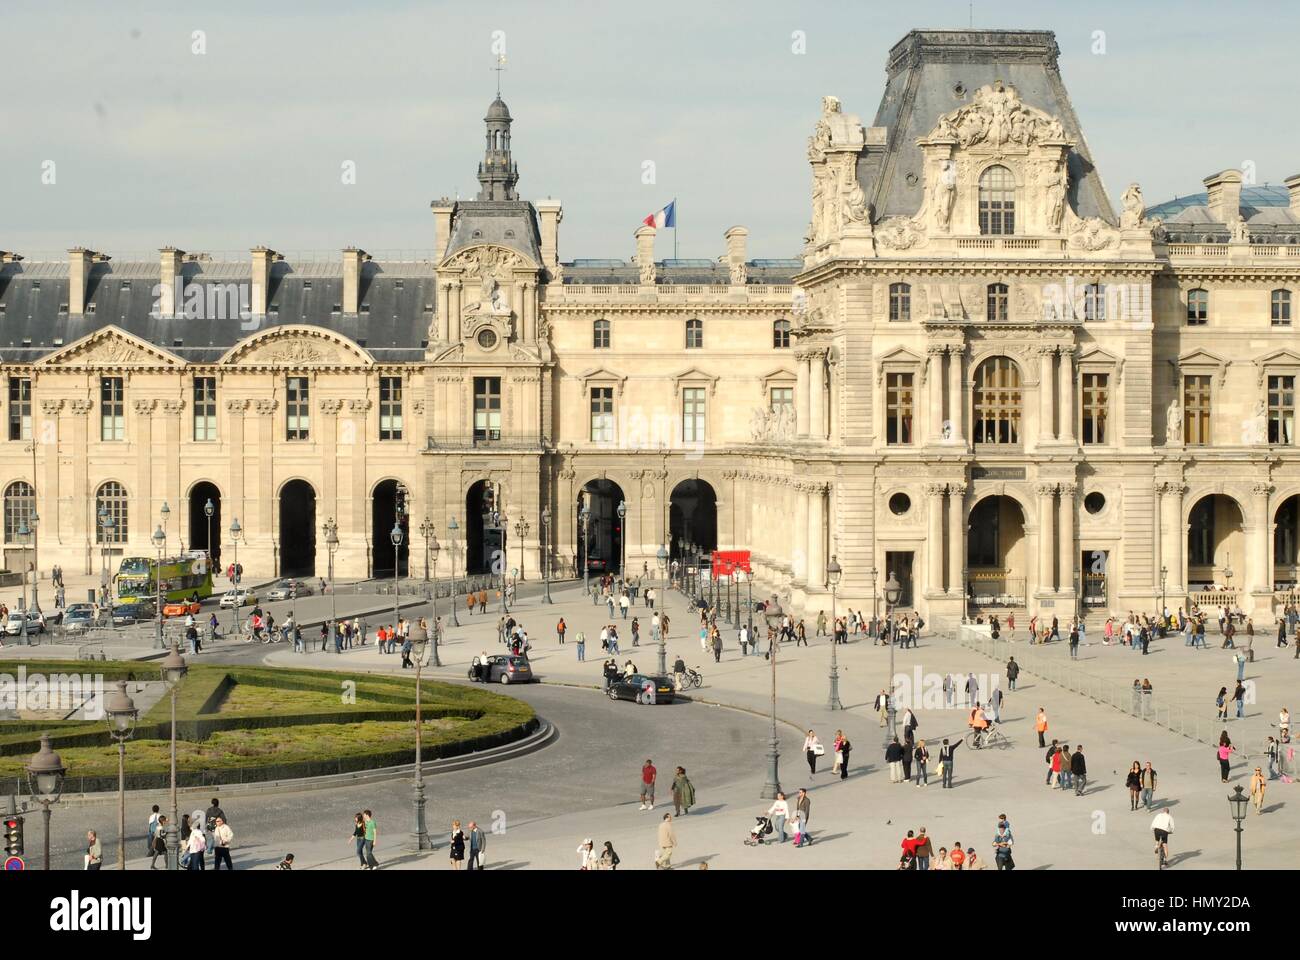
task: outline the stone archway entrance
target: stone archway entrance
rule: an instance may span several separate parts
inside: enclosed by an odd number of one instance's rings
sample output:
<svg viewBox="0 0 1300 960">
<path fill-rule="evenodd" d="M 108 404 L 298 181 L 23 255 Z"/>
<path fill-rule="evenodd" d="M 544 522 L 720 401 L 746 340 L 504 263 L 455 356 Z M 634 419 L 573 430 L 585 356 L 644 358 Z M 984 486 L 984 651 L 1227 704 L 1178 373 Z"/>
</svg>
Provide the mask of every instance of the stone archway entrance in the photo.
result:
<svg viewBox="0 0 1300 960">
<path fill-rule="evenodd" d="M 967 570 L 966 601 L 968 613 L 976 614 L 982 611 L 1018 608 L 1027 606 L 1030 561 L 1024 509 L 1015 498 L 1004 495 L 990 495 L 978 501 L 968 515 L 966 566 Z"/>
<path fill-rule="evenodd" d="M 287 482 L 281 489 L 279 499 L 279 577 L 311 577 L 315 575 L 316 535 L 316 494 L 314 488 L 306 480 L 296 479 Z"/>
<path fill-rule="evenodd" d="M 577 508 L 579 517 L 584 504 L 589 509 L 589 515 L 585 539 L 579 529 L 578 544 L 578 571 L 585 569 L 596 575 L 612 572 L 621 572 L 624 540 L 624 521 L 616 514 L 619 503 L 625 501 L 624 493 L 617 483 L 603 478 L 587 482 L 579 494 Z"/>
<path fill-rule="evenodd" d="M 188 500 L 189 506 L 188 541 L 192 550 L 206 550 L 212 559 L 215 569 L 220 569 L 222 524 L 222 503 L 220 491 L 214 483 L 202 481 L 195 484 L 190 491 Z M 213 510 L 211 518 L 207 516 L 205 507 L 208 502 L 212 502 Z"/>
<path fill-rule="evenodd" d="M 697 548 L 696 552 L 706 555 L 717 548 L 717 498 L 714 489 L 708 482 L 698 479 L 689 479 L 681 482 L 675 486 L 670 497 L 669 518 L 670 539 L 669 544 L 670 555 L 675 559 L 682 557 L 684 544 L 692 544 Z"/>
<path fill-rule="evenodd" d="M 466 538 L 466 572 L 471 575 L 488 573 L 501 575 L 505 565 L 506 533 L 499 507 L 500 489 L 494 481 L 480 480 L 469 487 L 466 496 L 465 530 Z"/>
<path fill-rule="evenodd" d="M 395 553 L 398 577 L 409 576 L 410 530 L 407 488 L 394 478 L 377 483 L 372 493 L 371 542 L 371 576 L 375 578 L 390 578 L 394 575 Z M 395 524 L 402 530 L 402 540 L 399 548 L 395 550 L 392 540 L 392 531 Z"/>
</svg>

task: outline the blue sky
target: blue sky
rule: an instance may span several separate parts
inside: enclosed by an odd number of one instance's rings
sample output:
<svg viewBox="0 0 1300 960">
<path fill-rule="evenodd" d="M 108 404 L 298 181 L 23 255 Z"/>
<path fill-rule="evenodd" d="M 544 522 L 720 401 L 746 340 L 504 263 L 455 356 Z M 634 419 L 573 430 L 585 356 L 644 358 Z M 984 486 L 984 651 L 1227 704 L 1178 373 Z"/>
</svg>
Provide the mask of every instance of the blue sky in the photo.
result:
<svg viewBox="0 0 1300 960">
<path fill-rule="evenodd" d="M 332 2 L 185 4 L 123 0 L 111 4 L 8 0 L 0 40 L 7 134 L 0 142 L 0 248 L 30 254 L 83 244 L 119 257 L 172 244 L 191 251 L 242 251 L 261 242 L 283 251 L 404 250 L 423 256 L 433 241 L 429 200 L 445 195 L 473 196 L 485 108 L 494 96 L 493 31 L 504 31 L 508 64 L 502 91 L 515 119 L 513 144 L 523 197 L 562 199 L 561 257 L 630 257 L 639 220 L 677 197 L 681 257 L 718 257 L 729 225 L 748 226 L 752 257 L 796 256 L 809 212 L 805 143 L 825 94 L 835 94 L 869 125 L 882 96 L 886 51 L 911 28 L 961 28 L 970 23 L 970 3 L 609 2 Z M 1295 4 L 1125 3 L 974 3 L 975 27 L 1055 30 L 1063 76 L 1111 197 L 1137 179 L 1149 203 L 1200 190 L 1204 175 L 1252 161 L 1262 184 L 1300 172 L 1300 131 L 1293 49 L 1300 13 Z M 806 54 L 790 52 L 795 30 L 806 32 Z M 655 162 L 656 184 L 641 183 L 646 160 Z M 195 30 L 205 31 L 206 53 L 192 53 Z M 355 163 L 356 183 L 340 182 L 346 161 Z M 1106 54 L 1091 52 L 1098 30 L 1105 32 Z M 47 161 L 54 161 L 55 184 L 40 181 Z"/>
</svg>

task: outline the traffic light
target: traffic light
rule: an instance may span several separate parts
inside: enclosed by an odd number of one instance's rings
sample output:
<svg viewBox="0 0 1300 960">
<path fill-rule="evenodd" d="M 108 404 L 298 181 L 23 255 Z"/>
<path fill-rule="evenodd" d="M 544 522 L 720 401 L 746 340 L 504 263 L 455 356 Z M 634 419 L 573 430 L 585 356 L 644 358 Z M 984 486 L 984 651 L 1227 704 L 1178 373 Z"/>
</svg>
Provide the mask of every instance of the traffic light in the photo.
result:
<svg viewBox="0 0 1300 960">
<path fill-rule="evenodd" d="M 24 818 L 16 815 L 8 815 L 4 820 L 5 846 L 5 854 L 10 857 L 22 857 L 24 853 L 24 847 L 23 828 Z"/>
</svg>

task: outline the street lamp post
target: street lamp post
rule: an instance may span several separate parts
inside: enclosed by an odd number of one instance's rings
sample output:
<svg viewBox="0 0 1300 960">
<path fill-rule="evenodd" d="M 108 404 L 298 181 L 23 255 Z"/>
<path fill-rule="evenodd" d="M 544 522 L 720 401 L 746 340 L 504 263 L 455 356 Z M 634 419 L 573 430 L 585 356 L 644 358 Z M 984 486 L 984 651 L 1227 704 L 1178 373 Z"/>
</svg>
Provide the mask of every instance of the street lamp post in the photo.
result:
<svg viewBox="0 0 1300 960">
<path fill-rule="evenodd" d="M 26 545 L 32 533 L 25 522 L 21 522 L 17 534 L 19 541 L 23 546 L 22 595 L 21 645 L 30 645 L 28 626 L 31 612 L 27 604 L 27 596 Z"/>
<path fill-rule="evenodd" d="M 427 583 L 430 579 L 430 540 L 434 535 L 434 528 L 428 517 L 426 516 L 419 527 L 419 531 L 425 543 L 425 566 L 424 581 Z"/>
<path fill-rule="evenodd" d="M 542 559 L 544 583 L 544 603 L 553 604 L 549 589 L 551 559 L 550 558 L 550 535 L 549 531 L 551 520 L 549 506 L 542 509 L 541 518 L 543 538 L 542 551 Z"/>
<path fill-rule="evenodd" d="M 1239 784 L 1233 788 L 1233 793 L 1228 796 L 1229 807 L 1232 818 L 1235 822 L 1236 842 L 1236 871 L 1242 870 L 1242 842 L 1243 824 L 1247 815 L 1249 799 Z"/>
<path fill-rule="evenodd" d="M 180 652 L 177 644 L 173 642 L 170 652 L 161 664 L 162 677 L 169 687 L 171 714 L 170 749 L 170 783 L 171 817 L 167 830 L 166 840 L 167 848 L 167 867 L 171 870 L 179 870 L 179 820 L 177 782 L 177 731 L 176 710 L 177 694 L 180 683 L 188 671 L 186 663 Z"/>
<path fill-rule="evenodd" d="M 449 520 L 448 529 L 451 535 L 450 560 L 451 586 L 450 593 L 453 622 L 455 626 L 459 627 L 457 593 L 457 580 L 455 567 L 456 563 L 456 536 L 459 526 L 454 514 Z"/>
<path fill-rule="evenodd" d="M 333 517 L 329 517 L 324 525 L 328 558 L 328 569 L 329 589 L 331 597 L 331 616 L 330 627 L 327 635 L 330 642 L 338 649 L 334 641 L 337 628 L 337 605 L 335 585 L 335 572 L 334 567 L 335 555 L 339 546 L 339 540 L 337 534 L 337 525 Z"/>
<path fill-rule="evenodd" d="M 44 825 L 44 868 L 47 872 L 50 868 L 50 826 L 51 806 L 60 799 L 66 774 L 66 770 L 58 754 L 51 749 L 48 732 L 41 735 L 41 748 L 32 758 L 26 766 L 31 794 L 42 804 Z"/>
<path fill-rule="evenodd" d="M 432 666 L 441 667 L 439 652 L 439 644 L 441 631 L 438 613 L 437 559 L 441 548 L 434 532 L 430 529 L 431 543 L 428 548 L 432 554 L 434 566 L 434 583 L 432 617 Z"/>
<path fill-rule="evenodd" d="M 40 519 L 34 505 L 29 521 L 32 537 L 32 567 L 33 571 L 32 584 L 32 607 L 35 611 L 40 609 L 39 600 L 39 585 L 40 573 L 38 546 L 38 530 Z"/>
<path fill-rule="evenodd" d="M 530 531 L 530 525 L 525 516 L 521 516 L 514 526 L 515 533 L 519 539 L 520 559 L 518 580 L 525 580 L 524 550 L 525 540 Z"/>
<path fill-rule="evenodd" d="M 508 517 L 504 514 L 493 514 L 493 522 L 501 532 L 501 540 L 503 547 L 498 558 L 494 558 L 493 567 L 500 566 L 499 576 L 500 580 L 498 593 L 499 607 L 498 612 L 504 615 L 509 613 L 505 598 L 506 586 L 506 567 L 508 546 L 505 542 L 505 538 L 508 527 Z"/>
<path fill-rule="evenodd" d="M 426 801 L 422 767 L 422 715 L 421 686 L 423 662 L 428 644 L 428 632 L 424 627 L 416 625 L 413 630 L 413 652 L 415 656 L 416 681 L 415 688 L 416 722 L 416 739 L 414 777 L 415 844 L 417 851 L 433 849 L 427 829 L 425 814 Z M 435 614 L 434 626 L 436 651 L 436 631 L 437 623 Z"/>
<path fill-rule="evenodd" d="M 1163 618 L 1166 605 L 1166 585 L 1168 573 L 1168 567 L 1164 565 L 1160 568 L 1161 586 L 1161 615 Z"/>
<path fill-rule="evenodd" d="M 616 512 L 619 523 L 620 565 L 619 571 L 620 577 L 626 584 L 626 529 L 625 520 L 627 513 L 627 506 L 625 500 L 620 500 L 616 508 Z"/>
<path fill-rule="evenodd" d="M 585 502 L 578 516 L 582 541 L 582 549 L 584 594 L 590 593 L 589 578 L 589 570 L 590 566 L 588 554 L 589 547 L 588 534 L 588 528 L 590 520 L 590 508 Z"/>
<path fill-rule="evenodd" d="M 398 558 L 403 538 L 403 532 L 399 523 L 396 521 L 390 533 L 390 540 L 394 548 L 395 565 L 394 570 L 394 629 L 398 628 L 400 621 L 400 598 L 398 577 L 399 573 L 399 565 Z"/>
<path fill-rule="evenodd" d="M 163 649 L 163 623 L 162 584 L 161 571 L 163 563 L 165 542 L 166 537 L 160 524 L 151 536 L 158 553 L 158 564 L 156 570 L 156 614 L 155 618 L 156 628 L 155 646 L 159 649 Z"/>
<path fill-rule="evenodd" d="M 111 738 L 117 743 L 119 752 L 119 828 L 118 847 L 119 869 L 126 870 L 125 823 L 125 743 L 132 736 L 138 715 L 138 711 L 132 699 L 126 692 L 126 680 L 118 680 L 116 691 L 107 696 L 104 707 Z"/>
<path fill-rule="evenodd" d="M 234 577 L 234 601 L 232 605 L 232 638 L 240 633 L 240 622 L 239 618 L 241 601 L 240 586 L 242 580 L 241 569 L 238 563 L 238 543 L 243 530 L 237 517 L 233 517 L 230 529 L 233 561 L 231 569 Z"/>
<path fill-rule="evenodd" d="M 206 552 L 210 569 L 215 558 L 212 549 L 212 522 L 215 511 L 215 506 L 210 497 L 205 503 L 203 510 L 206 518 L 207 532 L 207 539 Z"/>
<path fill-rule="evenodd" d="M 110 585 L 108 567 L 109 546 L 115 525 L 106 505 L 102 505 L 99 515 L 101 534 L 100 538 L 101 546 L 102 569 L 101 580 L 101 606 L 108 606 L 111 619 L 111 602 L 109 596 Z"/>
<path fill-rule="evenodd" d="M 773 594 L 765 609 L 765 616 L 772 639 L 769 645 L 771 668 L 771 692 L 770 696 L 771 718 L 771 732 L 769 743 L 767 778 L 761 793 L 761 799 L 775 799 L 781 791 L 779 779 L 779 741 L 777 730 L 776 698 L 777 694 L 776 672 L 777 652 L 776 637 L 782 623 L 784 613 L 775 594 Z"/>
<path fill-rule="evenodd" d="M 872 588 L 873 613 L 872 620 L 873 626 L 878 626 L 878 599 L 876 590 L 877 572 L 874 566 L 868 571 L 871 580 Z M 873 637 L 873 645 L 875 640 Z"/>
<path fill-rule="evenodd" d="M 837 560 L 836 556 L 832 555 L 826 571 L 832 594 L 832 613 L 831 624 L 832 654 L 829 678 L 830 684 L 828 702 L 828 709 L 833 710 L 843 710 L 838 691 L 838 681 L 837 648 L 839 644 L 837 629 L 837 588 L 842 575 L 842 569 Z"/>
<path fill-rule="evenodd" d="M 664 631 L 662 625 L 662 610 L 660 616 L 658 656 L 658 674 L 662 676 L 667 674 L 666 655 L 666 644 Z M 661 544 L 656 553 L 656 559 L 660 574 L 660 578 L 664 585 L 663 594 L 666 594 L 666 574 L 669 556 L 667 549 Z"/>
<path fill-rule="evenodd" d="M 888 622 L 889 662 L 889 681 L 886 689 L 887 697 L 888 726 L 884 746 L 888 746 L 897 733 L 896 721 L 897 717 L 894 689 L 895 651 L 895 627 L 893 609 L 899 601 L 901 594 L 901 587 L 891 570 L 885 586 L 886 617 Z"/>
</svg>

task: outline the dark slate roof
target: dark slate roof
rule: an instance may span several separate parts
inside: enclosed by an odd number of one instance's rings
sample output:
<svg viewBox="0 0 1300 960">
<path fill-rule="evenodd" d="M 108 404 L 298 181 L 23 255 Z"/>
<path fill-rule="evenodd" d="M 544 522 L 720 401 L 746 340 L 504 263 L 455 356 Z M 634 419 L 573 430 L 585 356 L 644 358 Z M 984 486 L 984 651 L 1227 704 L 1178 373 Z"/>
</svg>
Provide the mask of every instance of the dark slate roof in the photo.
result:
<svg viewBox="0 0 1300 960">
<path fill-rule="evenodd" d="M 74 317 L 68 315 L 68 265 L 64 263 L 13 263 L 0 266 L 0 356 L 6 362 L 31 362 L 111 324 L 192 362 L 212 363 L 255 330 L 282 325 L 308 324 L 332 330 L 357 341 L 379 362 L 422 361 L 437 291 L 431 263 L 363 264 L 360 313 L 348 315 L 338 312 L 342 295 L 341 264 L 307 264 L 297 268 L 283 261 L 272 266 L 268 315 L 255 327 L 222 307 L 211 311 L 219 316 L 164 318 L 153 315 L 159 264 L 107 262 L 93 265 L 88 286 L 88 313 Z M 205 305 L 229 302 L 219 286 L 248 281 L 252 265 L 245 263 L 185 263 L 182 272 L 188 285 L 202 286 Z"/>
<path fill-rule="evenodd" d="M 534 263 L 541 264 L 540 238 L 535 207 L 528 201 L 458 201 L 452 213 L 451 233 L 445 256 L 450 256 L 467 247 L 488 243 L 503 246 L 522 254 Z"/>
<path fill-rule="evenodd" d="M 563 283 L 568 284 L 599 284 L 635 286 L 639 284 L 639 269 L 637 265 L 614 259 L 578 259 L 563 264 Z M 658 285 L 685 284 L 716 285 L 725 286 L 730 284 L 729 266 L 725 263 L 706 259 L 667 259 L 656 262 Z M 803 270 L 803 261 L 799 259 L 762 259 L 747 261 L 747 282 L 751 285 L 776 284 L 792 284 L 794 277 Z"/>
<path fill-rule="evenodd" d="M 1098 216 L 1113 223 L 1117 220 L 1089 151 L 1073 107 L 1060 76 L 1058 62 L 1059 48 L 1051 31 L 955 30 L 912 30 L 890 50 L 885 89 L 873 126 L 888 128 L 886 150 L 866 150 L 858 164 L 858 178 L 878 218 L 915 215 L 923 203 L 923 155 L 915 141 L 931 133 L 941 115 L 962 107 L 980 87 L 1000 81 L 1015 87 L 1023 103 L 1059 117 L 1069 138 L 1077 142 L 1068 159 L 1072 206 L 1082 218 Z M 964 95 L 955 92 L 960 85 Z"/>
</svg>

